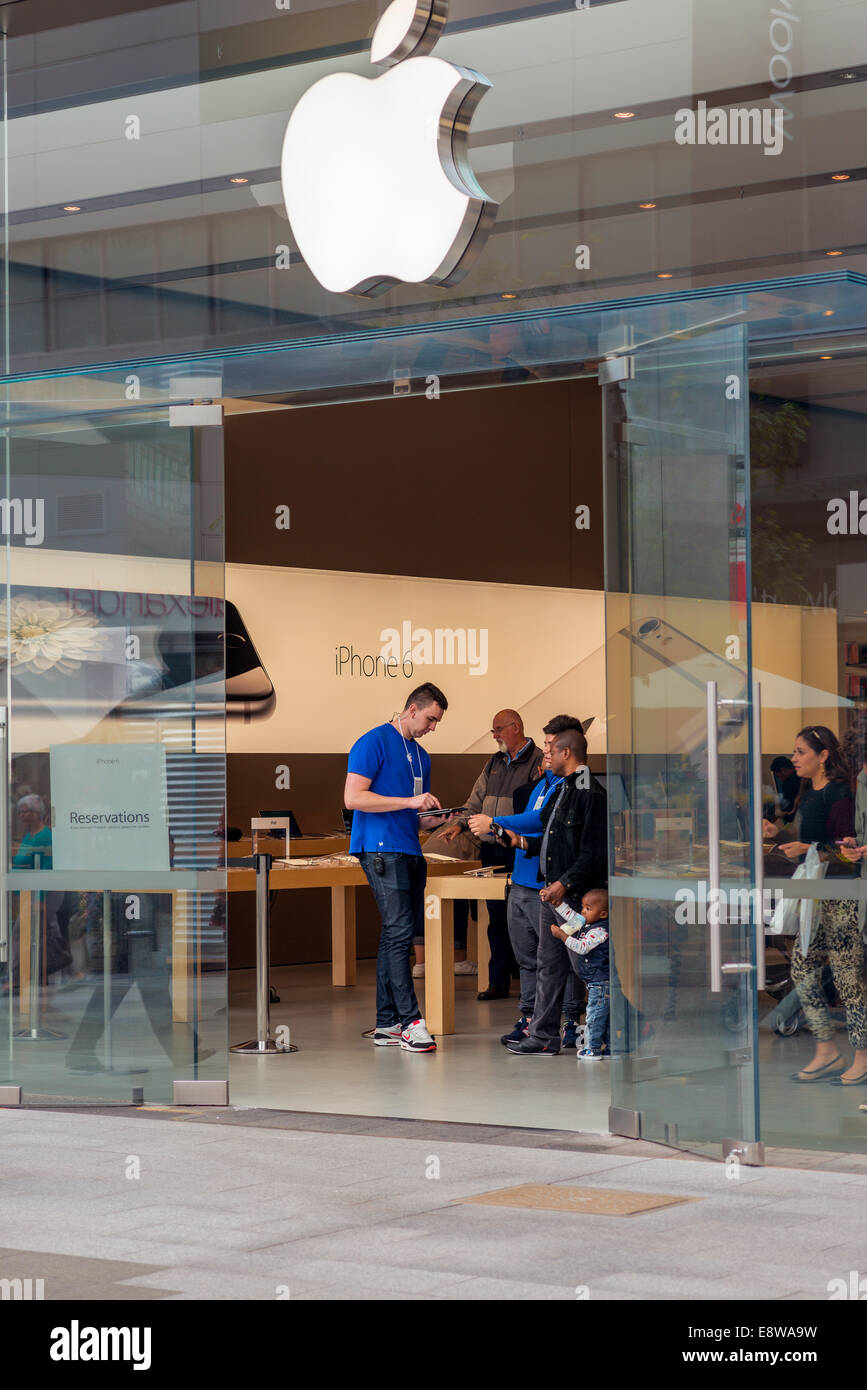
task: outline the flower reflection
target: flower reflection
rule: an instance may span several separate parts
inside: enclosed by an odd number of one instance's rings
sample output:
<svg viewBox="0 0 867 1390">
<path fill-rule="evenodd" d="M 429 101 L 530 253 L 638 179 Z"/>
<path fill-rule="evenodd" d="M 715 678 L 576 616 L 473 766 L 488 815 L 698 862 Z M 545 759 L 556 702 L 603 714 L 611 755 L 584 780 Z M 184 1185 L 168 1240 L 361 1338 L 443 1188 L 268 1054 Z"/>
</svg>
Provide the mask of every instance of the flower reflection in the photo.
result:
<svg viewBox="0 0 867 1390">
<path fill-rule="evenodd" d="M 27 597 L 0 602 L 0 660 L 11 660 L 12 666 L 21 672 L 69 674 L 79 669 L 83 662 L 104 659 L 108 653 L 108 634 L 100 628 L 95 616 L 53 602 Z"/>
</svg>

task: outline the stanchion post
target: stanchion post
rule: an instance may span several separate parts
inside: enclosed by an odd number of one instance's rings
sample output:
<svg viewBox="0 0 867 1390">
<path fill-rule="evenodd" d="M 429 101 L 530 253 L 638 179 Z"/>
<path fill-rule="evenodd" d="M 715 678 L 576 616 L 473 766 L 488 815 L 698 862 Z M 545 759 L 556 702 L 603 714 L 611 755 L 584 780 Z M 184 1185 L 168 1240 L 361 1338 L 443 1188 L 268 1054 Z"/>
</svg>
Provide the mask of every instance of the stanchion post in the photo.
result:
<svg viewBox="0 0 867 1390">
<path fill-rule="evenodd" d="M 256 929 L 257 1039 L 265 1042 L 265 1051 L 270 1040 L 270 870 L 272 859 L 271 855 L 258 853 L 254 856 L 256 860 Z"/>
<path fill-rule="evenodd" d="M 112 1066 L 111 1005 L 112 976 L 111 915 L 111 890 L 103 890 L 103 911 L 102 915 L 103 925 L 103 1021 L 104 1064 L 109 1072 Z"/>
<path fill-rule="evenodd" d="M 288 1055 L 299 1050 L 289 1039 L 288 1025 L 281 1025 L 279 1030 L 280 1036 L 276 1042 L 270 1035 L 270 878 L 272 856 L 266 853 L 257 853 L 253 856 L 256 873 L 256 996 L 257 1038 L 231 1047 L 231 1052 L 248 1055 Z"/>
</svg>

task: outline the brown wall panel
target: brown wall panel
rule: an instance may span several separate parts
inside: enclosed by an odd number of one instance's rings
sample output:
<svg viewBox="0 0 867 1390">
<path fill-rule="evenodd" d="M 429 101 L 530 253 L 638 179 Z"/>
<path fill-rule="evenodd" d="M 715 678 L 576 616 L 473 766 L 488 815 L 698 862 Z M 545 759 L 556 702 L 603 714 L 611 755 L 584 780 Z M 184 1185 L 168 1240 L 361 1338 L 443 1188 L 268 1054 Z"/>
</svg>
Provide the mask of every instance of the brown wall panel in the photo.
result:
<svg viewBox="0 0 867 1390">
<path fill-rule="evenodd" d="M 533 383 L 445 394 L 436 402 L 417 396 L 313 408 L 229 416 L 226 421 L 227 561 L 483 581 L 601 589 L 603 584 L 600 391 L 594 380 Z M 575 506 L 591 506 L 591 530 L 575 530 Z M 278 532 L 274 524 L 276 506 L 291 508 L 291 530 Z"/>
</svg>

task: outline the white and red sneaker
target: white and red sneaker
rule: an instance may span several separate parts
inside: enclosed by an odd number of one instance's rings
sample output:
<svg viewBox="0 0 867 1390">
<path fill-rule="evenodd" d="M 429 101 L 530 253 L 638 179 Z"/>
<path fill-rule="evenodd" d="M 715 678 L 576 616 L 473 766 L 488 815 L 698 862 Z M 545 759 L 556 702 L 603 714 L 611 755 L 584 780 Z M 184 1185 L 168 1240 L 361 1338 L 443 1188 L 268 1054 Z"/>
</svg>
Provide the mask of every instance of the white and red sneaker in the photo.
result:
<svg viewBox="0 0 867 1390">
<path fill-rule="evenodd" d="M 436 1042 L 427 1030 L 425 1020 L 421 1018 L 406 1026 L 400 1036 L 400 1047 L 411 1052 L 431 1052 L 436 1050 Z"/>
<path fill-rule="evenodd" d="M 396 1046 L 400 1045 L 401 1039 L 401 1025 L 399 1023 L 390 1026 L 378 1025 L 375 1026 L 373 1037 L 374 1044 L 380 1046 Z"/>
</svg>

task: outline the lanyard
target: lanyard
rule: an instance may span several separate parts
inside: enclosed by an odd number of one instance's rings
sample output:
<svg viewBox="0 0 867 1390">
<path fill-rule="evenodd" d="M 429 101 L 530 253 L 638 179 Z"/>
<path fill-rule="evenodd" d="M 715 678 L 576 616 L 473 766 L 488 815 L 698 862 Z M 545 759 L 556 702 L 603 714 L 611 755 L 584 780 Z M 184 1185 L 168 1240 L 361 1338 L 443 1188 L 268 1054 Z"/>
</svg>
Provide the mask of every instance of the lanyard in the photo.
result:
<svg viewBox="0 0 867 1390">
<path fill-rule="evenodd" d="M 405 737 L 398 716 L 398 729 L 403 741 L 407 760 L 413 780 L 414 788 L 417 789 L 415 794 L 420 794 L 422 789 L 422 772 L 420 754 L 416 744 L 416 752 L 418 764 L 418 773 L 417 777 L 413 770 L 412 760 L 409 749 L 409 745 Z"/>
</svg>

